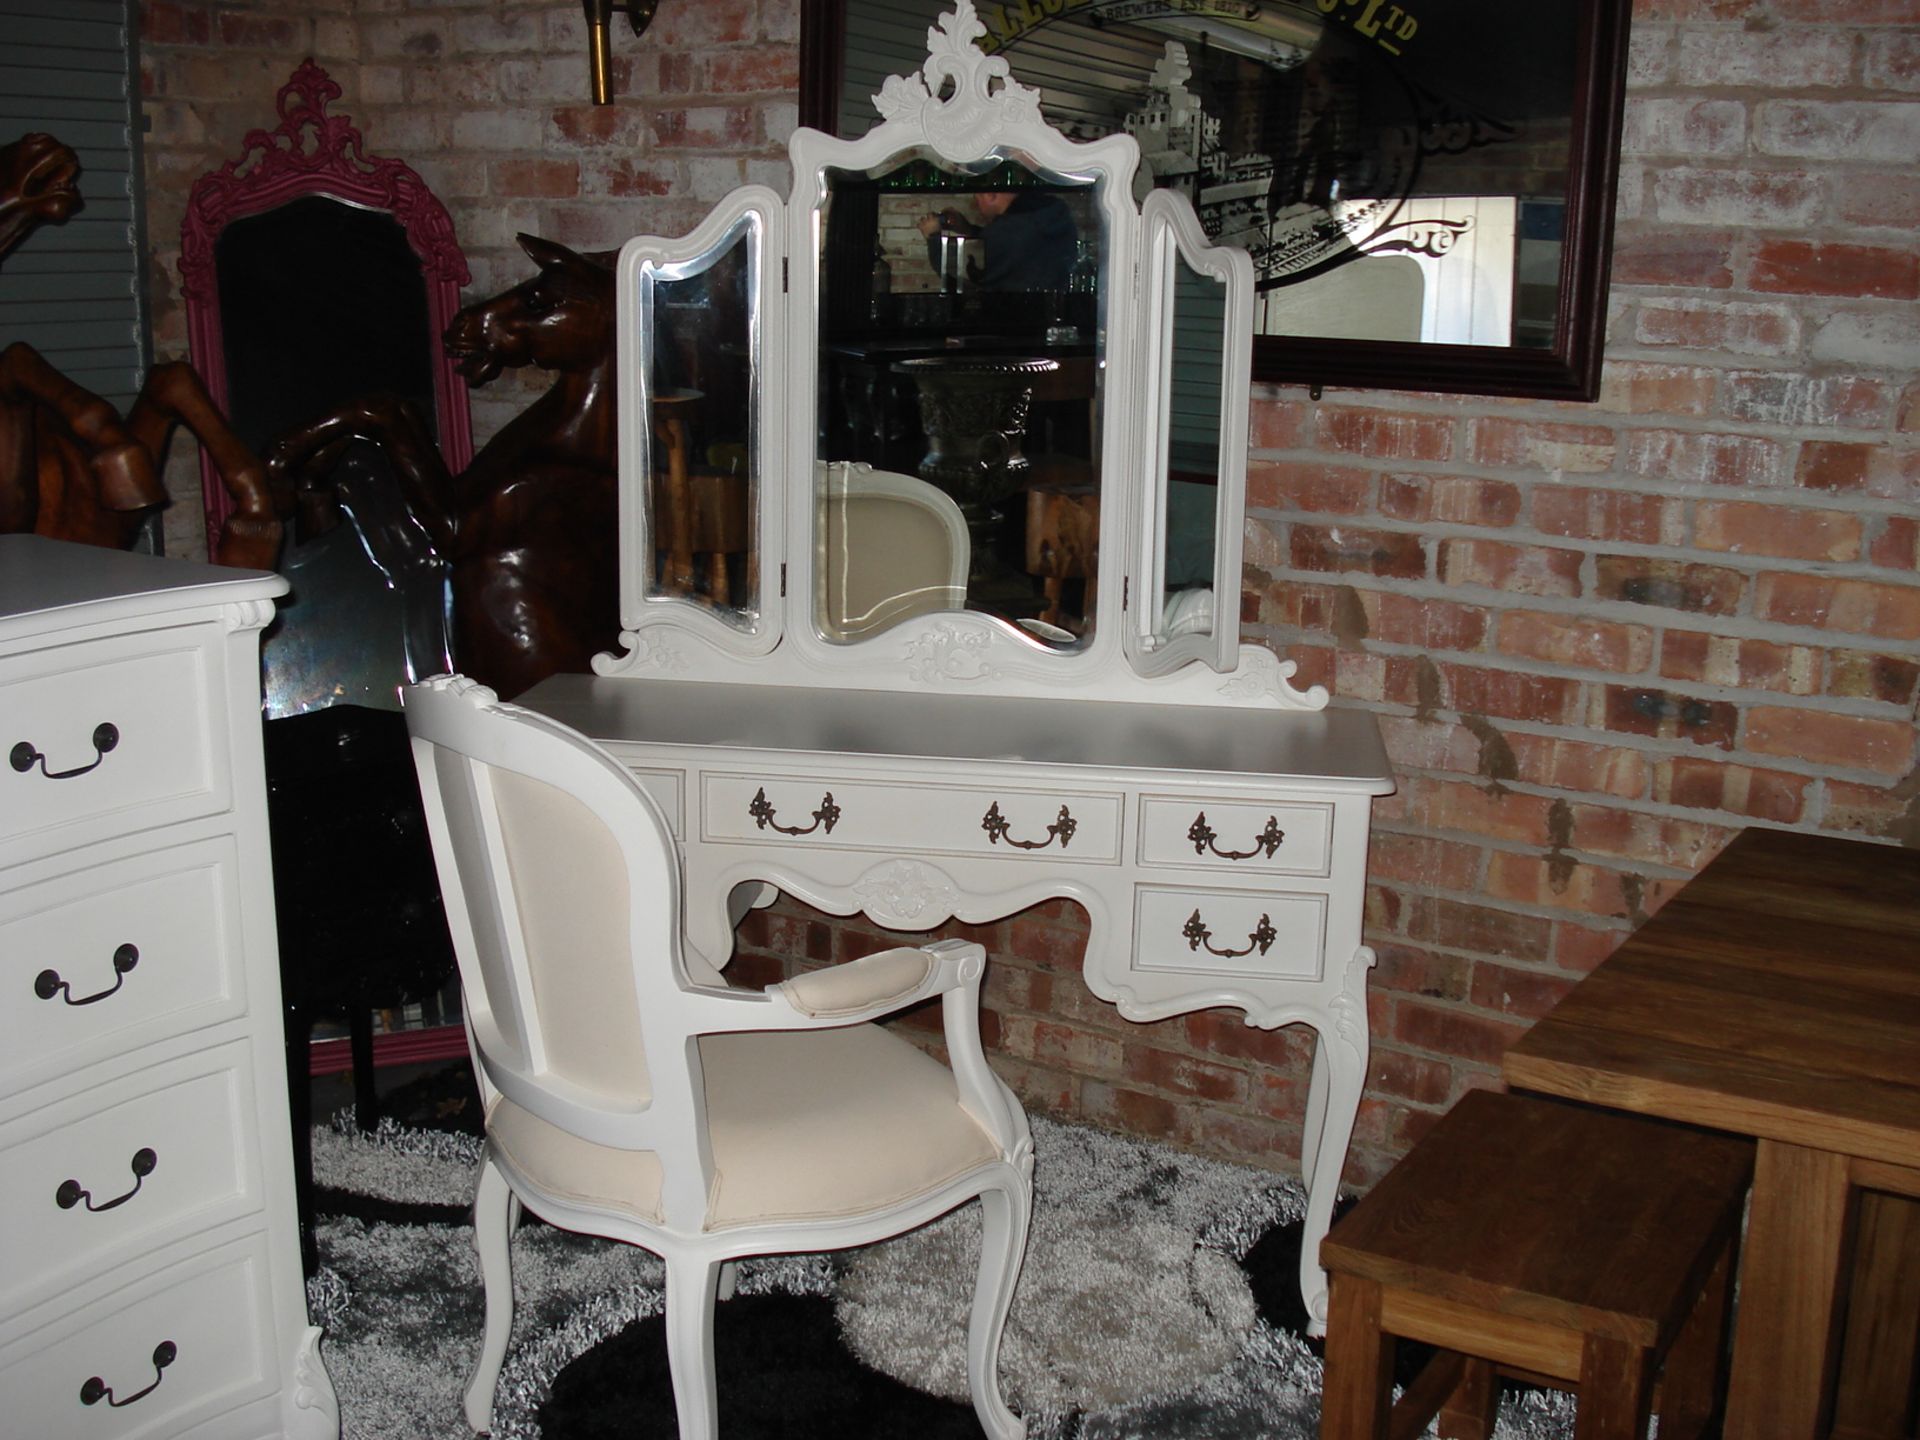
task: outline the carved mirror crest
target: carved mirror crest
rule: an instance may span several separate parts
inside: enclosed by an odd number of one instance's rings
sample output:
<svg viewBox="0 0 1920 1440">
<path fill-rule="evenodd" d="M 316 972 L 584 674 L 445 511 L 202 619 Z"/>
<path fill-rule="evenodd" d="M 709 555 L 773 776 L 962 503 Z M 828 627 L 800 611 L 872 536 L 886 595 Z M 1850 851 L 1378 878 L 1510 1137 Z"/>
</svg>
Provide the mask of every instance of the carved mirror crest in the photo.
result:
<svg viewBox="0 0 1920 1440">
<path fill-rule="evenodd" d="M 350 116 L 328 113 L 341 87 L 309 59 L 276 94 L 277 127 L 249 131 L 241 155 L 194 182 L 183 223 L 180 271 L 193 363 L 238 435 L 257 452 L 288 429 L 364 392 L 383 391 L 411 399 L 430 421 L 449 470 L 458 474 L 473 457 L 467 387 L 440 341 L 470 275 L 446 209 L 412 168 L 399 160 L 367 155 Z M 217 539 L 231 504 L 204 456 L 203 489 L 210 546 Z"/>
</svg>

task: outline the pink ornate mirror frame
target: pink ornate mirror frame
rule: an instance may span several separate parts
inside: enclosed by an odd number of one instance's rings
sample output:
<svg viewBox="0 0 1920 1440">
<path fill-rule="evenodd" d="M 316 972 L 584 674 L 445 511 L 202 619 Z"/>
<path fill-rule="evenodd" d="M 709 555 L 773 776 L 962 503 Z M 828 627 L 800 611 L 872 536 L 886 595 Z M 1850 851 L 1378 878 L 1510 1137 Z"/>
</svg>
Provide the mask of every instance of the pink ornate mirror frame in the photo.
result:
<svg viewBox="0 0 1920 1440">
<path fill-rule="evenodd" d="M 460 287 L 472 278 L 446 209 L 413 168 L 399 160 L 365 155 L 360 133 L 346 114 L 328 115 L 326 106 L 343 92 L 323 69 L 306 59 L 276 95 L 277 128 L 248 132 L 241 156 L 194 182 L 183 223 L 180 270 L 192 358 L 215 402 L 227 411 L 229 392 L 215 245 L 226 226 L 306 196 L 320 196 L 392 216 L 420 261 L 427 302 L 437 435 L 449 472 L 460 473 L 473 457 L 467 386 L 441 341 L 458 308 Z M 203 495 L 210 552 L 232 507 L 221 480 L 202 454 Z"/>
</svg>

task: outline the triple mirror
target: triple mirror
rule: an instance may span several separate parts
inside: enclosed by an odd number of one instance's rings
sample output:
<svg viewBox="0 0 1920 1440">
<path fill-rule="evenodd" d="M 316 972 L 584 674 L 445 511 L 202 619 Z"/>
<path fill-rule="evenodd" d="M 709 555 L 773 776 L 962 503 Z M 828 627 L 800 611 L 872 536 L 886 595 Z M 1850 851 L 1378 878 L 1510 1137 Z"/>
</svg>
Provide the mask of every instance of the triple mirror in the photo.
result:
<svg viewBox="0 0 1920 1440">
<path fill-rule="evenodd" d="M 1129 136 L 1074 142 L 1042 120 L 1036 97 L 977 47 L 982 28 L 966 0 L 930 30 L 921 72 L 889 79 L 874 100 L 885 120 L 854 142 L 802 130 L 793 140 L 793 196 L 744 186 L 686 237 L 629 241 L 620 263 L 623 626 L 628 655 L 603 658 L 602 673 L 730 674 L 738 659 L 755 658 L 764 677 L 876 687 L 928 685 L 1046 694 L 1066 683 L 1098 692 L 1200 663 L 1218 672 L 1235 669 L 1253 274 L 1244 252 L 1211 244 L 1186 198 L 1136 186 L 1139 149 Z"/>
</svg>

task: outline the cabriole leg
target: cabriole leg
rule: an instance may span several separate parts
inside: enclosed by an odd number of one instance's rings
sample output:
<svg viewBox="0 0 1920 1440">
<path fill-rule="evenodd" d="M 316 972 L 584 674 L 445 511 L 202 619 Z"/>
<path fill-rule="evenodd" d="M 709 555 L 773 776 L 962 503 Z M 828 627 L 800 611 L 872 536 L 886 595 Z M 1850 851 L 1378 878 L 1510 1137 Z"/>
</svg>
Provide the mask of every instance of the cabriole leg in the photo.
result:
<svg viewBox="0 0 1920 1440">
<path fill-rule="evenodd" d="M 968 1358 L 970 1388 L 978 1419 L 992 1440 L 1024 1440 L 1026 1423 L 1009 1409 L 1001 1393 L 998 1369 L 1000 1341 L 1025 1252 L 1030 1213 L 1030 1197 L 1025 1185 L 1014 1179 L 1003 1185 L 988 1189 L 980 1195 L 983 1208 L 982 1250 L 969 1327 Z"/>
<path fill-rule="evenodd" d="M 489 1152 L 482 1159 L 474 1205 L 474 1237 L 484 1293 L 485 1315 L 481 1349 L 464 1395 L 464 1408 L 469 1427 L 479 1434 L 490 1431 L 493 1400 L 511 1329 L 514 1302 L 509 1241 L 519 1205 Z"/>
</svg>

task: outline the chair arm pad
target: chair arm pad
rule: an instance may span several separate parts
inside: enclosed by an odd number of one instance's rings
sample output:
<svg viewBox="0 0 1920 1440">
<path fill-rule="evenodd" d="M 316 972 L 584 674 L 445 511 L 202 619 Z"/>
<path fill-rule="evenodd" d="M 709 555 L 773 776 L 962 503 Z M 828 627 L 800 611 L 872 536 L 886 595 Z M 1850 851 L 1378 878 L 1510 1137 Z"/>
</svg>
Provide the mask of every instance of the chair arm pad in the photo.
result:
<svg viewBox="0 0 1920 1440">
<path fill-rule="evenodd" d="M 803 974 L 771 988 L 779 991 L 794 1010 L 812 1018 L 837 1018 L 890 1008 L 909 997 L 925 991 L 939 963 L 936 956 L 921 948 L 896 948 L 867 955 L 854 961 Z"/>
</svg>

